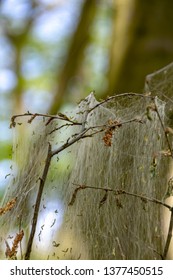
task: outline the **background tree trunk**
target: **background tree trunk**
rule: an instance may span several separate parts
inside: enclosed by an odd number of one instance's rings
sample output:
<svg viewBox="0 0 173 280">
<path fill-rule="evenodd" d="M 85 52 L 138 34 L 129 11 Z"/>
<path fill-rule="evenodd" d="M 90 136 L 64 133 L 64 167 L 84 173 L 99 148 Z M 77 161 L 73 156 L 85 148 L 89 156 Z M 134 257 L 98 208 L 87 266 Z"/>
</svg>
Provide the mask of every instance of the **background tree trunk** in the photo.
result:
<svg viewBox="0 0 173 280">
<path fill-rule="evenodd" d="M 143 82 L 147 74 L 155 71 L 170 63 L 173 58 L 173 31 L 172 27 L 173 21 L 172 13 L 173 9 L 173 2 L 169 0 L 164 1 L 160 0 L 146 1 L 130 0 L 132 1 L 123 0 L 125 1 L 118 0 L 114 5 L 114 19 L 112 33 L 112 41 L 109 62 L 110 60 L 110 67 L 108 71 L 108 85 L 107 92 L 109 95 L 113 93 L 132 92 L 143 92 Z"/>
</svg>

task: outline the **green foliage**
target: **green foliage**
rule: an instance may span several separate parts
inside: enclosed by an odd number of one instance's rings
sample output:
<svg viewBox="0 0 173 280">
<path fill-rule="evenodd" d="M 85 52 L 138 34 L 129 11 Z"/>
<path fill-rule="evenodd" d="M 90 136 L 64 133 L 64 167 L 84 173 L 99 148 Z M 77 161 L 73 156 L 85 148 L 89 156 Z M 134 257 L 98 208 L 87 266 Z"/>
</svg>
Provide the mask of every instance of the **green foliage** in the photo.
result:
<svg viewBox="0 0 173 280">
<path fill-rule="evenodd" d="M 12 150 L 11 146 L 11 143 L 7 142 L 0 142 L 0 161 L 6 159 L 11 159 L 11 148 Z"/>
</svg>

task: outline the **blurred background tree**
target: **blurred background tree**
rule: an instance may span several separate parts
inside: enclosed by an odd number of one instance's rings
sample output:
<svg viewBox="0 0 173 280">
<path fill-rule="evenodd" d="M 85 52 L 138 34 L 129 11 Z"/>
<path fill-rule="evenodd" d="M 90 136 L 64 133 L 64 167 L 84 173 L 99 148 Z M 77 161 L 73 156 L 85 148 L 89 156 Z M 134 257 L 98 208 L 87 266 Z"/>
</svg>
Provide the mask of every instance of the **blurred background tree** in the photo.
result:
<svg viewBox="0 0 173 280">
<path fill-rule="evenodd" d="M 11 154 L 11 146 L 12 136 L 9 127 L 10 117 L 16 113 L 23 113 L 27 111 L 56 114 L 57 111 L 66 111 L 87 95 L 90 91 L 95 90 L 97 99 L 118 93 L 127 92 L 143 92 L 145 76 L 172 62 L 173 58 L 173 2 L 169 0 L 153 0 L 149 1 L 135 0 L 71 0 L 67 1 L 61 0 L 0 0 L 1 13 L 0 24 L 0 132 L 0 178 L 1 196 L 8 179 L 4 179 L 9 170 Z"/>
</svg>

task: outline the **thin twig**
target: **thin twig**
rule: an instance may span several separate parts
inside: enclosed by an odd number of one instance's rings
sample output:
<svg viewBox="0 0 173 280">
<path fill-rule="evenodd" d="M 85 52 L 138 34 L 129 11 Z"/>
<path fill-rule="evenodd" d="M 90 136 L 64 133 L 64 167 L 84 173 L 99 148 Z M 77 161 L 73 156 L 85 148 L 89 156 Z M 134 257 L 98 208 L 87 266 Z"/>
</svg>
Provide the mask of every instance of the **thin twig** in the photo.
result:
<svg viewBox="0 0 173 280">
<path fill-rule="evenodd" d="M 170 141 L 169 142 L 168 134 L 163 122 L 160 114 L 156 103 L 156 99 L 154 99 L 155 105 L 155 110 L 159 119 L 160 123 L 164 133 L 167 144 L 171 154 L 172 160 L 173 158 L 173 153 Z"/>
<path fill-rule="evenodd" d="M 135 122 L 143 123 L 141 119 L 135 118 L 122 122 L 120 122 L 111 126 L 109 125 L 102 125 L 90 127 L 82 129 L 82 130 L 79 134 L 75 134 L 72 138 L 67 140 L 66 143 L 65 143 L 57 149 L 56 148 L 53 152 L 52 150 L 52 156 L 59 154 L 62 151 L 76 142 L 84 138 L 91 137 L 94 135 L 99 133 L 103 131 L 107 128 L 111 128 L 111 127 L 115 128 L 116 127 L 120 127 L 120 126 L 128 123 Z M 95 129 L 99 129 L 90 134 L 85 134 L 89 131 Z"/>
<path fill-rule="evenodd" d="M 42 178 L 40 178 L 40 183 L 36 201 L 33 218 L 31 230 L 27 246 L 27 248 L 25 256 L 25 260 L 29 260 L 31 252 L 33 241 L 35 234 L 37 223 L 39 211 L 41 199 L 45 183 L 49 169 L 52 157 L 55 155 L 59 154 L 62 151 L 76 142 L 80 139 L 86 137 L 86 132 L 90 129 L 88 128 L 86 129 L 85 129 L 74 138 L 70 139 L 72 140 L 67 140 L 67 142 L 58 149 L 57 149 L 54 151 L 51 150 L 51 146 L 49 142 L 49 145 L 48 152 L 43 173 Z M 88 137 L 90 136 L 92 135 L 88 135 Z"/>
<path fill-rule="evenodd" d="M 76 135 L 76 136 L 71 139 L 69 139 L 61 146 L 57 149 L 56 148 L 53 152 L 52 150 L 51 156 L 53 157 L 53 156 L 58 154 L 62 151 L 70 146 L 81 139 L 84 138 L 85 134 L 92 128 L 87 128 L 85 129 L 80 133 Z"/>
<path fill-rule="evenodd" d="M 80 126 L 83 124 L 81 123 L 67 123 L 62 125 L 58 127 L 57 127 L 50 132 L 49 134 L 55 133 L 54 132 L 59 130 L 63 128 L 64 127 L 68 128 L 67 127 L 78 125 L 77 126 L 81 125 Z"/>
<path fill-rule="evenodd" d="M 165 94 L 161 93 L 162 96 L 172 103 L 173 103 L 173 100 L 167 96 Z"/>
<path fill-rule="evenodd" d="M 37 113 L 32 113 L 28 112 L 23 114 L 18 114 L 11 117 L 11 123 L 10 127 L 15 127 L 16 123 L 15 124 L 15 119 L 19 117 L 30 116 L 32 117 L 28 120 L 28 122 L 32 122 L 35 118 L 40 116 L 42 117 L 49 118 L 49 119 L 46 124 L 46 125 L 51 121 L 54 119 L 57 119 L 67 121 L 73 124 L 83 125 L 82 124 L 82 123 L 78 123 L 72 120 L 65 115 L 66 114 L 59 113 L 56 115 L 45 114 Z M 115 99 L 122 97 L 137 97 L 148 98 L 153 99 L 154 97 L 150 95 L 146 94 L 130 93 L 122 93 L 124 94 L 119 94 L 111 96 L 98 103 L 91 108 L 86 110 L 85 112 L 86 112 L 85 120 L 83 123 L 85 123 L 88 115 L 89 113 L 98 107 L 104 104 L 105 103 L 107 103 L 112 100 Z"/>
<path fill-rule="evenodd" d="M 84 189 L 91 189 L 105 191 L 108 193 L 108 192 L 112 192 L 116 195 L 127 195 L 139 198 L 143 200 L 144 201 L 152 202 L 163 206 L 167 208 L 171 211 L 171 216 L 170 220 L 168 233 L 165 246 L 163 255 L 159 254 L 162 258 L 163 259 L 165 259 L 167 255 L 172 237 L 173 225 L 173 207 L 157 199 L 149 197 L 139 194 L 133 193 L 120 189 L 115 189 L 98 187 L 94 187 L 86 185 L 82 185 L 73 183 L 73 185 L 77 186 L 74 191 L 72 195 L 71 199 L 68 205 L 71 206 L 74 204 L 77 196 L 78 191 Z"/>
<path fill-rule="evenodd" d="M 35 234 L 37 223 L 39 211 L 41 200 L 42 195 L 45 183 L 49 169 L 51 161 L 52 156 L 51 153 L 51 146 L 49 142 L 49 144 L 48 151 L 46 160 L 45 165 L 43 172 L 42 178 L 40 178 L 40 183 L 38 192 L 34 209 L 34 211 L 32 223 L 31 230 L 28 242 L 25 256 L 25 260 L 29 260 L 30 258 L 31 251 L 32 247 L 33 241 Z"/>
<path fill-rule="evenodd" d="M 102 105 L 105 103 L 109 103 L 108 102 L 121 97 L 137 97 L 146 98 L 153 99 L 153 96 L 146 94 L 130 93 L 122 93 L 124 94 L 119 94 L 111 96 L 98 103 L 95 105 L 90 109 L 89 108 L 89 112 L 93 111 L 93 110 Z"/>
<path fill-rule="evenodd" d="M 163 255 L 163 259 L 167 259 L 166 258 L 168 252 L 172 237 L 173 223 L 173 207 L 170 208 L 171 214 L 171 216 L 169 224 L 169 228 L 167 236 L 165 245 Z M 154 99 L 155 105 L 155 110 L 158 116 L 161 126 L 163 130 L 168 147 L 170 151 L 171 157 L 173 160 L 173 152 L 170 141 L 169 142 L 168 134 L 161 117 L 156 103 L 156 98 Z"/>
<path fill-rule="evenodd" d="M 58 154 L 65 149 L 72 145 L 76 142 L 82 139 L 87 137 L 91 137 L 94 135 L 103 131 L 107 128 L 112 126 L 105 125 L 85 128 L 87 120 L 88 114 L 99 106 L 114 99 L 121 97 L 126 97 L 124 96 L 133 97 L 148 98 L 153 99 L 153 96 L 146 95 L 133 93 L 125 93 L 114 96 L 111 96 L 92 107 L 92 108 L 85 111 L 84 121 L 81 123 L 79 123 L 70 119 L 65 115 L 61 114 L 57 114 L 56 116 L 44 114 L 37 114 L 39 113 L 34 114 L 28 113 L 21 115 L 16 115 L 12 117 L 11 122 L 11 126 L 16 126 L 15 120 L 17 117 L 24 116 L 31 116 L 31 118 L 27 121 L 31 123 L 38 115 L 44 117 L 48 119 L 45 125 L 48 125 L 53 119 L 57 119 L 69 122 L 56 129 L 57 130 L 61 128 L 66 125 L 68 126 L 73 125 L 82 125 L 81 130 L 78 134 L 74 135 L 66 141 L 63 145 L 56 149 L 52 151 L 51 145 L 49 144 L 48 152 L 46 160 L 42 177 L 40 180 L 40 183 L 35 205 L 32 223 L 31 230 L 27 246 L 25 257 L 26 260 L 30 258 L 31 251 L 36 229 L 41 199 L 45 183 L 49 169 L 52 157 Z M 86 188 L 99 189 L 103 191 L 109 192 L 113 192 L 117 195 L 123 194 L 132 196 L 137 197 L 145 201 L 148 201 L 156 203 L 168 208 L 171 211 L 172 208 L 170 206 L 163 202 L 154 198 L 150 198 L 142 195 L 132 193 L 122 190 L 115 190 L 107 188 L 99 188 L 87 186 L 75 185 L 79 187 L 75 191 L 71 201 L 71 205 L 74 203 L 78 190 L 82 188 Z M 136 118 L 134 119 L 125 121 L 121 123 L 114 124 L 113 127 L 122 125 L 126 123 L 134 122 L 134 121 L 142 123 L 141 119 Z M 163 127 L 168 144 L 170 144 L 161 118 L 158 110 L 156 105 L 156 111 L 162 126 Z M 90 130 L 98 129 L 88 134 L 87 134 Z M 170 148 L 172 159 L 173 157 L 173 153 Z M 51 131 L 54 132 L 55 130 Z"/>
<path fill-rule="evenodd" d="M 172 211 L 172 207 L 169 205 L 160 200 L 154 198 L 148 197 L 144 195 L 133 193 L 120 189 L 115 189 L 104 187 L 105 188 L 99 187 L 90 186 L 86 185 L 82 185 L 74 183 L 72 184 L 76 186 L 78 186 L 77 187 L 74 192 L 72 196 L 71 201 L 69 203 L 70 206 L 74 204 L 76 197 L 78 191 L 82 189 L 87 189 L 100 190 L 109 192 L 113 192 L 116 195 L 127 195 L 139 198 L 143 200 L 143 201 L 147 201 L 162 205 L 163 206 L 167 208 L 171 211 Z"/>
<path fill-rule="evenodd" d="M 29 112 L 27 113 L 15 115 L 11 117 L 11 121 L 10 128 L 17 126 L 16 125 L 16 121 L 15 123 L 16 118 L 20 117 L 31 116 L 31 117 L 28 121 L 28 123 L 32 123 L 33 120 L 37 117 L 43 117 L 48 118 L 48 120 L 45 125 L 48 125 L 52 120 L 56 119 L 64 121 L 68 121 L 68 122 L 73 124 L 76 125 L 83 125 L 80 123 L 78 123 L 72 120 L 65 115 L 60 113 L 56 115 L 43 114 L 39 113 L 34 113 L 34 114 Z"/>
</svg>

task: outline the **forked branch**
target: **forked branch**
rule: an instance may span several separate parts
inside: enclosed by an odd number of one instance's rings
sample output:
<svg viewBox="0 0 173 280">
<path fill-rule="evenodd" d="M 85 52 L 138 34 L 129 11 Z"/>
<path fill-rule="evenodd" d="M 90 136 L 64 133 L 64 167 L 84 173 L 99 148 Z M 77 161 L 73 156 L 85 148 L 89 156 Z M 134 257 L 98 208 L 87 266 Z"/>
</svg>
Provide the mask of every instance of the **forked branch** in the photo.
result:
<svg viewBox="0 0 173 280">
<path fill-rule="evenodd" d="M 87 137 L 92 137 L 96 134 L 100 133 L 104 131 L 106 135 L 102 138 L 106 145 L 111 147 L 111 141 L 112 133 L 123 125 L 133 122 L 143 123 L 142 118 L 135 118 L 124 121 L 116 120 L 111 120 L 108 123 L 97 126 L 91 126 L 93 127 L 86 126 L 87 122 L 87 117 L 89 113 L 90 113 L 100 106 L 113 100 L 122 97 L 128 97 L 149 98 L 153 101 L 155 101 L 154 97 L 148 94 L 125 93 L 109 97 L 106 99 L 95 105 L 91 108 L 81 113 L 85 113 L 85 118 L 83 122 L 78 122 L 72 119 L 65 115 L 60 113 L 56 115 L 38 114 L 39 113 L 33 114 L 29 112 L 23 115 L 16 115 L 11 118 L 11 127 L 16 127 L 16 119 L 19 117 L 29 116 L 30 117 L 28 121 L 31 124 L 36 117 L 42 117 L 46 118 L 45 125 L 46 126 L 55 119 L 66 122 L 50 132 L 53 133 L 58 130 L 64 127 L 74 126 L 78 125 L 82 129 L 76 134 L 71 136 L 64 144 L 57 148 L 56 147 L 53 151 L 50 142 L 48 145 L 48 150 L 44 168 L 42 176 L 40 179 L 39 187 L 36 199 L 30 234 L 25 255 L 25 259 L 30 259 L 30 256 L 38 219 L 40 205 L 44 187 L 46 181 L 52 158 L 78 141 Z M 163 255 L 163 258 L 166 258 L 170 243 L 171 239 L 171 234 L 173 226 L 173 220 L 172 207 L 162 201 L 139 194 L 128 192 L 124 190 L 120 189 L 115 190 L 107 188 L 98 188 L 89 186 L 81 185 L 76 185 L 77 187 L 74 192 L 69 205 L 73 205 L 75 201 L 77 194 L 79 190 L 89 188 L 95 190 L 101 190 L 105 192 L 102 202 L 106 203 L 105 202 L 107 198 L 108 192 L 112 192 L 116 195 L 126 195 L 131 196 L 142 199 L 143 201 L 147 201 L 158 204 L 167 208 L 171 211 L 171 217 L 167 239 Z M 166 140 L 172 157 L 173 159 L 173 153 L 165 127 L 158 110 L 156 102 L 155 103 L 155 110 L 157 114 L 165 134 Z"/>
<path fill-rule="evenodd" d="M 160 255 L 162 259 L 166 259 L 170 244 L 172 236 L 173 224 L 173 207 L 167 204 L 162 201 L 155 198 L 148 197 L 144 195 L 130 192 L 122 189 L 115 189 L 104 187 L 97 187 L 85 185 L 82 185 L 73 183 L 76 187 L 73 192 L 72 196 L 68 205 L 71 206 L 75 203 L 77 196 L 78 192 L 85 189 L 90 189 L 98 191 L 103 191 L 107 194 L 110 192 L 115 193 L 113 194 L 117 196 L 122 195 L 126 195 L 135 197 L 140 199 L 145 202 L 151 202 L 165 207 L 171 211 L 171 216 L 170 220 L 168 233 L 165 246 L 164 249 L 163 256 L 162 254 L 158 254 Z M 105 203 L 108 197 L 108 196 L 109 195 L 104 195 L 104 203 Z M 102 204 L 100 200 L 99 205 L 99 209 Z"/>
</svg>

